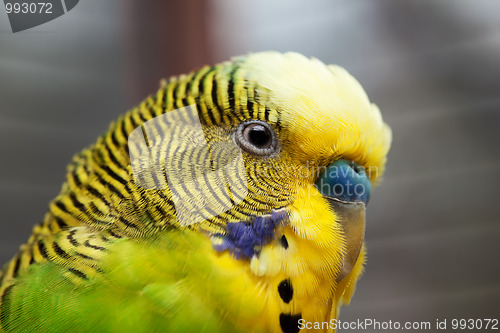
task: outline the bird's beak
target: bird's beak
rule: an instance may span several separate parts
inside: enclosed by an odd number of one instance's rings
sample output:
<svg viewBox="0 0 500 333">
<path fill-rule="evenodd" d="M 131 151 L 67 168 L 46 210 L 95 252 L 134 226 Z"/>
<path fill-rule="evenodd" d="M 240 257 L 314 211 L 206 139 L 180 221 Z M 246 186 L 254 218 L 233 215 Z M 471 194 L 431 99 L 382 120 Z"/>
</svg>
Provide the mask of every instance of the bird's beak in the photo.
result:
<svg viewBox="0 0 500 333">
<path fill-rule="evenodd" d="M 339 282 L 350 273 L 358 258 L 361 250 L 364 239 L 365 227 L 365 204 L 362 202 L 344 202 L 334 198 L 325 197 L 329 203 L 331 208 L 340 219 L 339 221 L 343 229 L 346 245 L 343 260 L 342 268 L 337 278 L 337 282 Z"/>
</svg>

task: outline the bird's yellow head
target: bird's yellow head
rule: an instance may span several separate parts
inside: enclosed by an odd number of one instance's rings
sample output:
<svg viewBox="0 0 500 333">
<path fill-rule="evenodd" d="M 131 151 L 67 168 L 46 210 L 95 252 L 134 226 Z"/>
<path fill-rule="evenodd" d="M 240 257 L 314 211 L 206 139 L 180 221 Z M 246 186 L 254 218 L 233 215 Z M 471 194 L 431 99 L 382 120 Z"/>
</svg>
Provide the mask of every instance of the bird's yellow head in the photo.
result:
<svg viewBox="0 0 500 333">
<path fill-rule="evenodd" d="M 254 82 L 258 103 L 276 111 L 268 121 L 276 126 L 279 121 L 280 139 L 282 143 L 282 153 L 287 155 L 296 163 L 308 165 L 326 165 L 339 158 L 349 159 L 363 166 L 375 168 L 382 173 L 391 141 L 391 132 L 387 125 L 383 123 L 380 112 L 376 106 L 370 102 L 361 85 L 343 68 L 332 65 L 328 66 L 316 59 L 309 59 L 297 53 L 282 54 L 275 52 L 263 52 L 246 57 L 241 67 L 250 82 Z M 376 180 L 377 174 L 372 174 L 372 180 Z"/>
</svg>

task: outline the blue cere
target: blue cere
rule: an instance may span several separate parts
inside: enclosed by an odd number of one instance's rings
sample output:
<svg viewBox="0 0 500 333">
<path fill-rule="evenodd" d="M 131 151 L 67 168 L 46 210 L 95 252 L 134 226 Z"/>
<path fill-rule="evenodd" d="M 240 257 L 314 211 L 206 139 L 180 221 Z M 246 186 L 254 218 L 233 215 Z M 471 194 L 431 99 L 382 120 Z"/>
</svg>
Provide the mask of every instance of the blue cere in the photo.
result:
<svg viewBox="0 0 500 333">
<path fill-rule="evenodd" d="M 363 202 L 367 204 L 369 200 L 371 189 L 371 183 L 363 167 L 351 161 L 343 159 L 339 159 L 327 167 L 319 176 L 315 185 L 321 193 L 325 196 L 338 199 L 347 202 Z"/>
<path fill-rule="evenodd" d="M 212 245 L 215 250 L 219 252 L 227 250 L 237 259 L 249 259 L 260 252 L 262 247 L 270 243 L 275 237 L 275 229 L 280 225 L 284 225 L 289 217 L 284 209 L 273 211 L 269 214 L 255 217 L 253 221 L 249 222 L 236 222 L 227 224 L 225 234 L 216 234 L 212 235 Z"/>
</svg>

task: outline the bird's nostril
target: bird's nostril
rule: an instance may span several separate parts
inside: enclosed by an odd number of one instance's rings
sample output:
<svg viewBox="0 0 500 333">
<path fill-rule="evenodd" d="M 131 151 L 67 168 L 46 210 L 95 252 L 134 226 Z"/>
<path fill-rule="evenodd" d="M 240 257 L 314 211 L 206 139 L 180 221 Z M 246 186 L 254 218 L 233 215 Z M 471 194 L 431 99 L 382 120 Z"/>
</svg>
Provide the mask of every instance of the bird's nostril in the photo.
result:
<svg viewBox="0 0 500 333">
<path fill-rule="evenodd" d="M 356 173 L 358 174 L 362 174 L 364 170 L 364 168 L 358 165 L 355 165 L 351 166 Z"/>
<path fill-rule="evenodd" d="M 348 164 L 351 169 L 356 173 L 363 176 L 365 168 L 362 166 L 355 163 L 356 162 L 349 161 Z"/>
</svg>

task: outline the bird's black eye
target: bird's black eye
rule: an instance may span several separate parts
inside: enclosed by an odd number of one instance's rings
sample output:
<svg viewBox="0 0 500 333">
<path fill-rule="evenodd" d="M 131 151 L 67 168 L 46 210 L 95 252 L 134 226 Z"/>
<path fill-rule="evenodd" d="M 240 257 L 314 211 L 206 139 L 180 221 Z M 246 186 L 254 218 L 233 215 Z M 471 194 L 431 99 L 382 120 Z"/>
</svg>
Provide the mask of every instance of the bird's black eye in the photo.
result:
<svg viewBox="0 0 500 333">
<path fill-rule="evenodd" d="M 274 153 L 277 148 L 277 140 L 273 128 L 265 122 L 261 121 L 249 121 L 241 124 L 238 128 L 236 134 L 236 140 L 240 147 L 252 154 L 262 156 L 268 156 Z"/>
<path fill-rule="evenodd" d="M 243 137 L 246 141 L 254 146 L 259 149 L 264 149 L 270 147 L 272 142 L 272 134 L 267 128 L 260 124 L 249 124 L 243 131 Z"/>
</svg>

